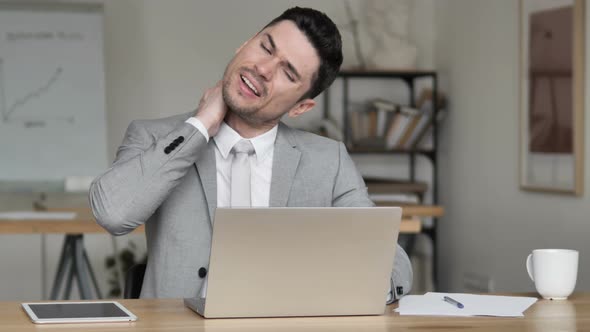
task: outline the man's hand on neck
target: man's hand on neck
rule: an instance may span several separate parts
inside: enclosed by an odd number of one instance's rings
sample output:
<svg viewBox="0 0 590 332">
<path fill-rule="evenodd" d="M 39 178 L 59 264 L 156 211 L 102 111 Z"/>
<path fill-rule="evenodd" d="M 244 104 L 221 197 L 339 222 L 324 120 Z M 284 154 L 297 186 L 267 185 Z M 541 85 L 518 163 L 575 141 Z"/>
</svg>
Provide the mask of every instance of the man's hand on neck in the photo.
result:
<svg viewBox="0 0 590 332">
<path fill-rule="evenodd" d="M 214 137 L 219 130 L 221 123 L 225 117 L 227 112 L 227 107 L 223 99 L 222 92 L 222 81 L 219 81 L 215 86 L 206 90 L 199 103 L 196 113 L 194 117 L 200 120 L 207 130 L 209 137 Z"/>
<path fill-rule="evenodd" d="M 203 125 L 207 130 L 209 137 L 213 137 L 218 133 L 221 123 L 224 121 L 244 138 L 253 138 L 263 134 L 278 124 L 279 118 L 268 122 L 256 124 L 229 110 L 223 99 L 222 88 L 222 81 L 219 81 L 215 86 L 206 90 L 200 101 L 194 117 L 200 120 Z"/>
</svg>

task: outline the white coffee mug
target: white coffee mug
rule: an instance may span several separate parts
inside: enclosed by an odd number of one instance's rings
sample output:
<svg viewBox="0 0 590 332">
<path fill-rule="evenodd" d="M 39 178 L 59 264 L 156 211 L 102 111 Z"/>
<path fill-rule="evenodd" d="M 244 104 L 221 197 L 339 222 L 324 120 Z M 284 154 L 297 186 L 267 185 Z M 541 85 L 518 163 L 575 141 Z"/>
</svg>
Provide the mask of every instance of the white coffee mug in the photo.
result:
<svg viewBox="0 0 590 332">
<path fill-rule="evenodd" d="M 576 285 L 578 265 L 579 252 L 575 250 L 563 249 L 537 249 L 528 255 L 526 262 L 527 271 L 531 279 L 535 284 L 536 290 L 543 298 L 552 300 L 565 299 L 572 293 Z"/>
</svg>

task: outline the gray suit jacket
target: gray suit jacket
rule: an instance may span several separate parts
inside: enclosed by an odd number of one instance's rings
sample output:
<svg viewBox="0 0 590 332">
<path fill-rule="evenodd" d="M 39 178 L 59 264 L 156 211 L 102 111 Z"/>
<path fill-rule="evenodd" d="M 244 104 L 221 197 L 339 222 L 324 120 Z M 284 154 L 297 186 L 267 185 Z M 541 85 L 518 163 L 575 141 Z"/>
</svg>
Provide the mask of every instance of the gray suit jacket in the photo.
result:
<svg viewBox="0 0 590 332">
<path fill-rule="evenodd" d="M 114 235 L 126 234 L 145 223 L 148 251 L 148 263 L 140 297 L 180 298 L 197 296 L 204 279 L 199 277 L 199 270 L 203 267 L 207 268 L 210 253 L 212 229 L 217 198 L 216 177 L 215 144 L 212 138 L 208 143 L 203 135 L 193 126 L 185 122 L 194 112 L 156 120 L 136 120 L 130 124 L 113 164 L 108 170 L 94 180 L 90 189 L 90 203 L 97 222 Z M 356 169 L 343 144 L 320 136 L 290 128 L 280 123 L 275 144 L 270 193 L 270 207 L 373 206 L 367 195 L 365 184 Z M 404 294 L 410 291 L 412 280 L 412 269 L 406 253 L 398 246 L 392 278 L 392 289 Z M 179 143 L 174 149 L 171 143 L 175 141 Z"/>
</svg>

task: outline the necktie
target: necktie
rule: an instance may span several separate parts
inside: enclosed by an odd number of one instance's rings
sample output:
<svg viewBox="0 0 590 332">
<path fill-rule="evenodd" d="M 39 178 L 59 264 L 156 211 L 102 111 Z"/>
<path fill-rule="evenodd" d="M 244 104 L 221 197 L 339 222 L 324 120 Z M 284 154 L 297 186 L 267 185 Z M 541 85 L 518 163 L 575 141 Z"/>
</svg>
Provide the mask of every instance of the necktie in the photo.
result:
<svg viewBox="0 0 590 332">
<path fill-rule="evenodd" d="M 231 201 L 231 207 L 251 207 L 251 171 L 249 157 L 255 152 L 252 143 L 248 140 L 242 139 L 233 146 L 232 151 L 234 156 L 231 168 L 231 183 L 230 187 Z"/>
</svg>

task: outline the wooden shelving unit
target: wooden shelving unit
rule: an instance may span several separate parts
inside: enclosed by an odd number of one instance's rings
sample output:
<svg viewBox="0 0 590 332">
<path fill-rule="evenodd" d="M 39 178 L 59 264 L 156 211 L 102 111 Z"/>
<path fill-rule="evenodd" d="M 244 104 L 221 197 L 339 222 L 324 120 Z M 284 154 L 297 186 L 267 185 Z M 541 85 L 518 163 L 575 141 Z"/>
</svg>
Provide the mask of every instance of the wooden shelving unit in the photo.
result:
<svg viewBox="0 0 590 332">
<path fill-rule="evenodd" d="M 438 205 L 438 177 L 437 160 L 438 138 L 438 125 L 437 121 L 439 109 L 438 80 L 436 71 L 415 70 L 373 71 L 346 70 L 339 73 L 339 77 L 342 81 L 343 133 L 343 140 L 351 154 L 370 154 L 407 156 L 409 163 L 409 172 L 407 180 L 399 183 L 399 191 L 418 195 L 423 202 L 427 184 L 416 182 L 416 158 L 421 155 L 426 157 L 432 165 L 432 183 L 428 184 L 432 187 L 432 205 L 418 205 L 402 203 L 375 201 L 378 206 L 402 205 L 404 210 L 404 218 L 412 218 L 412 220 L 429 217 L 433 219 L 432 226 L 425 228 L 421 228 L 421 232 L 429 237 L 432 241 L 434 250 L 433 257 L 433 281 L 436 289 L 438 279 L 437 274 L 438 262 L 436 249 L 437 245 L 437 218 L 444 214 L 444 208 Z M 369 79 L 386 79 L 399 80 L 405 83 L 408 89 L 408 97 L 406 105 L 410 107 L 416 107 L 416 79 L 430 79 L 432 83 L 432 149 L 415 148 L 405 149 L 392 149 L 388 150 L 369 147 L 358 147 L 353 145 L 350 112 L 350 101 L 349 97 L 350 81 L 358 78 Z M 330 88 L 324 92 L 324 106 L 323 115 L 324 119 L 329 119 L 332 111 L 330 100 Z M 373 186 L 379 192 L 379 182 L 366 181 L 370 194 Z M 394 187 L 389 182 L 386 187 Z"/>
</svg>

